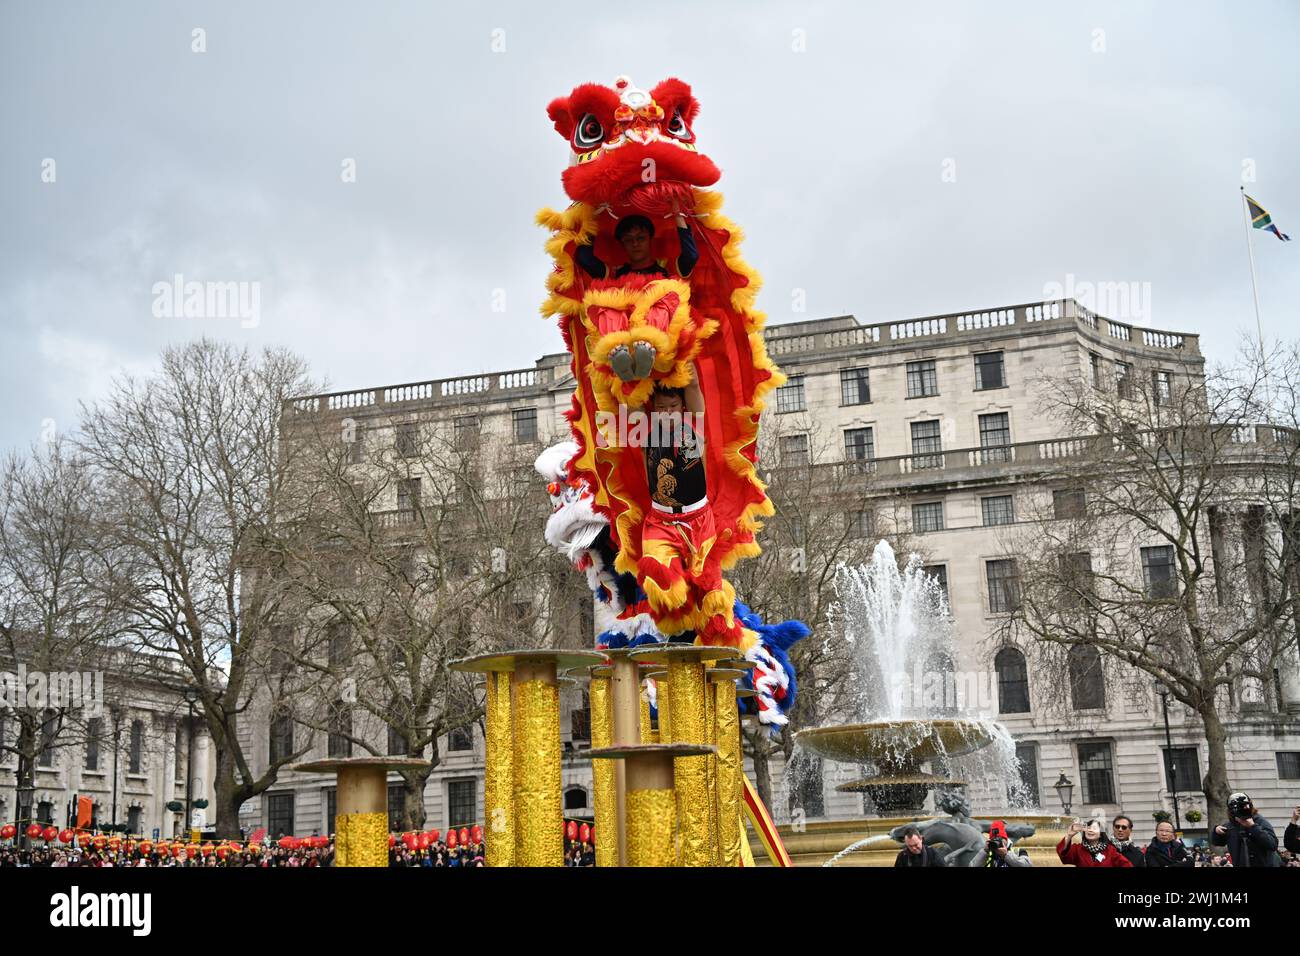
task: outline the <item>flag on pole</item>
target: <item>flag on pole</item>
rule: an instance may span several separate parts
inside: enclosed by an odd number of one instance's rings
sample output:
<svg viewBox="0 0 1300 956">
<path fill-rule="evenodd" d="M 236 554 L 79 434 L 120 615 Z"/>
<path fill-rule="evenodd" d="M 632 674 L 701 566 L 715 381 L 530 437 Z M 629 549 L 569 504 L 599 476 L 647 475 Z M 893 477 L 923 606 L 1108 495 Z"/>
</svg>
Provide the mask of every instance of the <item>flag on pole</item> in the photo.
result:
<svg viewBox="0 0 1300 956">
<path fill-rule="evenodd" d="M 1290 236 L 1282 232 L 1273 224 L 1270 214 L 1252 198 L 1248 195 L 1244 195 L 1249 209 L 1252 226 L 1256 229 L 1266 229 L 1272 232 L 1282 241 L 1290 241 Z"/>
</svg>

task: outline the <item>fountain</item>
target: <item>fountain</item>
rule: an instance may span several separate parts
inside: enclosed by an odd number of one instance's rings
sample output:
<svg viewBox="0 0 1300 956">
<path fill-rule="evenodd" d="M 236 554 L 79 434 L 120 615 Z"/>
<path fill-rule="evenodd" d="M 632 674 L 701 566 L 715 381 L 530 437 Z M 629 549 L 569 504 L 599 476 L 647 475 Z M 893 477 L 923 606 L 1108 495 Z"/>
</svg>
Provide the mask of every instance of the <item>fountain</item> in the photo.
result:
<svg viewBox="0 0 1300 956">
<path fill-rule="evenodd" d="M 872 766 L 872 774 L 837 785 L 837 791 L 866 793 L 878 816 L 916 820 L 933 791 L 935 808 L 952 811 L 952 820 L 969 829 L 973 821 L 953 808 L 970 806 L 965 792 L 975 781 L 1008 788 L 1010 804 L 1024 803 L 1014 741 L 1006 728 L 988 716 L 997 710 L 992 675 L 973 675 L 975 686 L 967 686 L 954 672 L 952 630 L 945 596 L 938 582 L 922 570 L 920 558 L 913 554 L 901 569 L 889 544 L 881 540 L 867 565 L 841 568 L 835 580 L 838 599 L 829 640 L 841 642 L 850 662 L 846 711 L 852 722 L 801 730 L 794 739 L 801 749 L 835 763 Z M 886 851 L 891 859 L 898 846 L 884 833 L 861 839 L 835 856 L 836 861 L 861 846 Z"/>
</svg>

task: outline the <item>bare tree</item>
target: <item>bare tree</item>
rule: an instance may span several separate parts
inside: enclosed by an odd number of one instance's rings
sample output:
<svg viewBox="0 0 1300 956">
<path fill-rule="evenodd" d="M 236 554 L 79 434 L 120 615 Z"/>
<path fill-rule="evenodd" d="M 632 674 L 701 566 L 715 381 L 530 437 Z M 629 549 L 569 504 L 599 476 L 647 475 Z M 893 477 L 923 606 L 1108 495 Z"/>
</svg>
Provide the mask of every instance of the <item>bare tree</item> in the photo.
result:
<svg viewBox="0 0 1300 956">
<path fill-rule="evenodd" d="M 338 414 L 296 413 L 290 404 L 286 431 L 299 451 L 295 489 L 303 519 L 271 544 L 270 560 L 283 571 L 293 625 L 280 684 L 271 688 L 273 701 L 294 700 L 294 721 L 328 734 L 335 755 L 396 753 L 428 760 L 426 765 L 403 772 L 405 828 L 421 828 L 425 820 L 423 793 L 429 775 L 440 764 L 439 737 L 469 727 L 483 715 L 483 698 L 472 676 L 450 671 L 453 660 L 494 650 L 553 645 L 586 593 L 578 576 L 551 554 L 540 532 L 549 505 L 531 464 L 536 447 L 503 448 L 482 438 L 476 424 L 401 417 L 357 423 Z"/>
<path fill-rule="evenodd" d="M 10 702 L 0 701 L 0 721 L 10 725 L 0 735 L 0 759 L 9 752 L 17 756 L 16 820 L 31 821 L 36 766 L 46 760 L 52 767 L 56 750 L 80 745 L 102 731 L 103 673 L 120 643 L 125 623 L 119 594 L 105 584 L 113 577 L 107 565 L 95 483 L 85 463 L 60 440 L 32 450 L 29 457 L 10 455 L 0 474 L 0 669 L 10 672 L 5 689 L 13 694 Z"/>
<path fill-rule="evenodd" d="M 282 402 L 307 390 L 305 363 L 285 350 L 266 350 L 259 355 L 207 339 L 164 351 L 160 371 L 146 379 L 120 378 L 104 400 L 83 408 L 83 430 L 77 444 L 105 490 L 101 526 L 110 540 L 115 587 L 132 617 L 138 652 L 134 659 L 142 674 L 175 686 L 178 672 L 185 687 L 193 693 L 216 754 L 216 824 L 220 837 L 237 837 L 239 806 L 274 783 L 278 770 L 301 752 L 278 755 L 262 773 L 255 773 L 239 723 L 252 697 L 253 664 L 276 619 L 283 593 L 265 586 L 241 593 L 242 575 L 254 566 L 282 519 L 285 487 L 294 465 L 292 447 L 282 444 L 278 431 Z"/>
<path fill-rule="evenodd" d="M 1115 382 L 1057 381 L 1046 393 L 1064 434 L 1081 437 L 1054 442 L 1026 531 L 1007 543 L 1011 571 L 1002 583 L 1008 616 L 995 639 L 1028 638 L 1035 670 L 1069 690 L 1073 708 L 1103 707 L 1105 676 L 1147 675 L 1146 698 L 1153 678 L 1195 714 L 1204 728 L 1210 760 L 1202 784 L 1208 806 L 1224 806 L 1229 790 L 1227 754 L 1231 704 L 1245 687 L 1253 687 L 1262 705 L 1274 695 L 1276 669 L 1296 667 L 1295 599 L 1297 579 L 1297 392 L 1300 364 L 1294 348 L 1267 356 L 1251 353 L 1235 366 L 1202 379 L 1195 371 L 1121 367 Z"/>
</svg>

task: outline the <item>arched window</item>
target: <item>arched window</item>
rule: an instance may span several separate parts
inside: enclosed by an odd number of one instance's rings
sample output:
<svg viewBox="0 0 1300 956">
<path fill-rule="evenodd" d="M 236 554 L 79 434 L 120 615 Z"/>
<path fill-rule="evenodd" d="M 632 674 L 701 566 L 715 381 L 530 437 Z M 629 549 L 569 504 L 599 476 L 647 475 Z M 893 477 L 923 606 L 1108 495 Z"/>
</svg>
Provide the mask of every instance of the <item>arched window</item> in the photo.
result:
<svg viewBox="0 0 1300 956">
<path fill-rule="evenodd" d="M 1070 648 L 1068 664 L 1072 702 L 1075 710 L 1104 709 L 1106 705 L 1104 679 L 1100 653 L 1095 647 L 1088 645 L 1076 645 Z"/>
<path fill-rule="evenodd" d="M 585 790 L 581 787 L 573 787 L 565 791 L 564 796 L 564 810 L 578 810 L 587 808 L 587 795 Z"/>
<path fill-rule="evenodd" d="M 1024 654 L 1015 648 L 1007 647 L 1000 650 L 995 657 L 994 663 L 998 679 L 998 693 L 999 713 L 1005 714 L 1026 713 L 1030 712 L 1030 704 L 1026 660 Z"/>
</svg>

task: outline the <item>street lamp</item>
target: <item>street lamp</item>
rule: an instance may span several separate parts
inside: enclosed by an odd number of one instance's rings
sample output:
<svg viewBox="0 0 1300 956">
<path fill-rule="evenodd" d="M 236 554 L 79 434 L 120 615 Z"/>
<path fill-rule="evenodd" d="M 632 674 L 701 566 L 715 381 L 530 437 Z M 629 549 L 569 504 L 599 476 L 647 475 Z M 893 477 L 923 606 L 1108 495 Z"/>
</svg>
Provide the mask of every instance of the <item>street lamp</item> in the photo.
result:
<svg viewBox="0 0 1300 956">
<path fill-rule="evenodd" d="M 1065 816 L 1071 815 L 1072 798 L 1074 786 L 1073 782 L 1062 772 L 1058 780 L 1054 785 L 1058 798 L 1063 808 L 1063 812 Z"/>
<path fill-rule="evenodd" d="M 112 819 L 112 832 L 116 832 L 116 820 L 119 778 L 120 728 L 121 730 L 122 712 L 121 707 L 115 704 L 110 707 L 110 713 L 113 726 L 113 786 L 111 815 Z"/>
<path fill-rule="evenodd" d="M 193 737 L 195 706 L 198 696 L 197 690 L 191 686 L 187 686 L 183 693 L 188 706 L 186 775 L 185 784 L 185 804 L 183 826 L 185 831 L 192 831 L 192 796 L 191 792 L 193 773 Z"/>
<path fill-rule="evenodd" d="M 1176 766 L 1173 755 L 1169 718 L 1168 703 L 1169 689 L 1161 682 L 1156 682 L 1156 691 L 1162 699 L 1163 719 L 1166 739 L 1165 758 L 1167 776 L 1170 788 L 1175 818 L 1175 832 L 1181 831 L 1181 820 L 1177 787 Z"/>
</svg>

